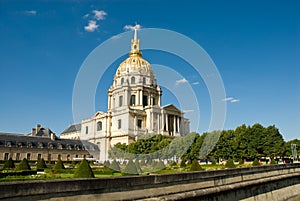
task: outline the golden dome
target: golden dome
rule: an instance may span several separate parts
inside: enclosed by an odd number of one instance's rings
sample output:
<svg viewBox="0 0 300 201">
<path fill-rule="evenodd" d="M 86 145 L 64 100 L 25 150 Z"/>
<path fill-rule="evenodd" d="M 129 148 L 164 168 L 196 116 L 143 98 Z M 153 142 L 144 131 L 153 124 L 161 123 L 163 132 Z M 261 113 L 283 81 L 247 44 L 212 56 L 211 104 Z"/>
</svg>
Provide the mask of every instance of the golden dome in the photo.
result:
<svg viewBox="0 0 300 201">
<path fill-rule="evenodd" d="M 115 82 L 116 83 L 123 78 L 123 80 L 128 78 L 129 77 L 134 76 L 138 79 L 144 84 L 156 85 L 156 80 L 155 75 L 151 66 L 149 62 L 142 58 L 142 54 L 140 50 L 140 43 L 137 37 L 137 29 L 135 29 L 134 32 L 134 37 L 132 41 L 131 42 L 131 49 L 129 55 L 129 57 L 122 62 L 119 66 L 116 72 L 114 80 Z M 124 83 L 124 81 L 120 81 L 120 83 Z M 141 80 L 147 80 L 146 82 Z M 139 82 L 134 83 L 135 84 Z"/>
</svg>

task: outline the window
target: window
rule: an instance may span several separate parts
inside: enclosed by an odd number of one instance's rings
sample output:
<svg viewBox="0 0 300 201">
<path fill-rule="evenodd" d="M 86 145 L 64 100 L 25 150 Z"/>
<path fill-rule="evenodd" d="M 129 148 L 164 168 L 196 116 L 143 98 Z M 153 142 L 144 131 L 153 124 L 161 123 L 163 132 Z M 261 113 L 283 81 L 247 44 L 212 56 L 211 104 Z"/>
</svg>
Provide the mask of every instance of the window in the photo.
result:
<svg viewBox="0 0 300 201">
<path fill-rule="evenodd" d="M 16 153 L 16 160 L 19 161 L 20 159 L 20 153 Z"/>
<path fill-rule="evenodd" d="M 135 105 L 135 101 L 136 97 L 135 95 L 131 95 L 130 101 L 130 105 L 133 106 Z"/>
<path fill-rule="evenodd" d="M 137 122 L 137 126 L 139 129 L 142 128 L 142 120 L 138 119 Z"/>
<path fill-rule="evenodd" d="M 119 106 L 120 108 L 123 104 L 123 96 L 119 96 Z"/>
<path fill-rule="evenodd" d="M 120 118 L 118 121 L 118 129 L 121 129 L 121 123 L 122 123 Z"/>
<path fill-rule="evenodd" d="M 144 86 L 146 83 L 146 79 L 147 78 L 143 77 L 143 82 Z"/>
<path fill-rule="evenodd" d="M 85 133 L 88 134 L 88 126 L 86 126 Z"/>
<path fill-rule="evenodd" d="M 62 155 L 58 154 L 58 160 L 61 160 L 61 156 Z"/>
<path fill-rule="evenodd" d="M 148 105 L 148 97 L 144 95 L 143 96 L 143 105 L 144 107 Z"/>
<path fill-rule="evenodd" d="M 124 82 L 124 78 L 121 78 L 121 86 Z"/>
<path fill-rule="evenodd" d="M 102 129 L 102 121 L 98 121 L 100 122 L 97 122 L 97 131 L 101 131 Z"/>
<path fill-rule="evenodd" d="M 37 157 L 39 161 L 41 158 L 41 154 L 38 154 L 38 157 Z"/>
<path fill-rule="evenodd" d="M 8 160 L 9 158 L 9 153 L 5 153 L 4 156 L 4 160 Z"/>
<path fill-rule="evenodd" d="M 131 77 L 131 84 L 135 84 L 135 77 Z"/>
<path fill-rule="evenodd" d="M 152 104 L 155 105 L 156 105 L 155 101 L 157 100 L 154 98 L 152 98 Z"/>
<path fill-rule="evenodd" d="M 27 160 L 29 161 L 31 157 L 31 154 L 29 153 L 27 153 Z"/>
</svg>

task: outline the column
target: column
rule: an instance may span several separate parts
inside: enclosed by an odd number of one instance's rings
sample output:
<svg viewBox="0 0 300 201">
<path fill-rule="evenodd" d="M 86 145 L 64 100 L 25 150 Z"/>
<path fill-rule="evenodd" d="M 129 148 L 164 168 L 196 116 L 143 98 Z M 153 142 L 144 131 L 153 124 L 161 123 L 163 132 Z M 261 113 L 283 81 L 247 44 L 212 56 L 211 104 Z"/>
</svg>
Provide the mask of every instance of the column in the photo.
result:
<svg viewBox="0 0 300 201">
<path fill-rule="evenodd" d="M 166 130 L 168 133 L 169 128 L 168 130 L 168 114 L 166 114 Z"/>
<path fill-rule="evenodd" d="M 153 131 L 154 125 L 154 115 L 152 111 L 151 113 L 151 120 L 150 127 L 151 131 Z"/>
<path fill-rule="evenodd" d="M 180 117 L 178 115 L 177 120 L 177 129 L 180 136 Z"/>
<path fill-rule="evenodd" d="M 176 116 L 174 114 L 173 123 L 173 136 L 175 136 L 176 130 Z"/>
<path fill-rule="evenodd" d="M 143 105 L 143 93 L 140 89 L 139 94 L 140 92 L 140 105 Z"/>
<path fill-rule="evenodd" d="M 162 135 L 164 131 L 165 118 L 164 113 L 162 110 L 161 119 L 161 124 L 162 122 L 161 126 L 162 130 Z"/>
</svg>

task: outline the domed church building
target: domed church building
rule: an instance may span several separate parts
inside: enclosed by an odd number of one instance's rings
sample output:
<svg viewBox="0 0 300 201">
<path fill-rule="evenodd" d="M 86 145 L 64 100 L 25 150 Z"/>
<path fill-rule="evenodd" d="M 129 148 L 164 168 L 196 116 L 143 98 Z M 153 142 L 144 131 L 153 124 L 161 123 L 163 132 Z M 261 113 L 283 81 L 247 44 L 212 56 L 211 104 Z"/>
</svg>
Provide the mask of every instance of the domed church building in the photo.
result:
<svg viewBox="0 0 300 201">
<path fill-rule="evenodd" d="M 72 125 L 61 134 L 59 138 L 69 138 L 87 140 L 98 145 L 100 149 L 99 161 L 103 161 L 108 159 L 108 151 L 110 147 L 117 143 L 124 143 L 128 144 L 134 142 L 141 136 L 148 133 L 161 134 L 176 137 L 185 136 L 189 131 L 189 120 L 183 117 L 183 112 L 171 104 L 164 106 L 161 105 L 161 99 L 162 93 L 161 89 L 157 84 L 155 74 L 149 62 L 144 59 L 140 50 L 140 42 L 137 36 L 137 28 L 134 31 L 134 37 L 131 42 L 131 49 L 128 58 L 123 61 L 119 66 L 115 74 L 112 85 L 108 91 L 108 112 L 98 112 L 88 119 L 83 120 L 81 123 Z"/>
</svg>

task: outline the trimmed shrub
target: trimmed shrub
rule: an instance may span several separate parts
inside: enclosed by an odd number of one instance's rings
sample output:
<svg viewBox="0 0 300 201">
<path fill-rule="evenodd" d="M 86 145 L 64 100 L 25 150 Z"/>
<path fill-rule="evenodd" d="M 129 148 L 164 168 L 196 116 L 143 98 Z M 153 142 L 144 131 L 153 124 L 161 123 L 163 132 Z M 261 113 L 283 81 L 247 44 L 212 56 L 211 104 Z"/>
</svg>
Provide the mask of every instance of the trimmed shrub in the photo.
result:
<svg viewBox="0 0 300 201">
<path fill-rule="evenodd" d="M 77 169 L 75 170 L 74 175 L 75 178 L 93 178 L 95 177 L 93 172 L 87 160 L 84 158 L 81 162 Z"/>
<path fill-rule="evenodd" d="M 60 170 L 65 169 L 63 162 L 60 160 L 58 160 L 53 168 L 55 170 Z"/>
<path fill-rule="evenodd" d="M 47 168 L 47 166 L 43 158 L 41 160 L 40 158 L 37 162 L 36 168 L 39 170 L 39 169 L 43 169 Z"/>
<path fill-rule="evenodd" d="M 140 165 L 141 166 L 146 166 L 146 164 L 145 160 L 141 160 Z"/>
<path fill-rule="evenodd" d="M 142 173 L 142 168 L 141 170 L 140 164 L 138 159 L 136 159 L 135 162 L 134 162 L 137 169 L 138 173 Z"/>
<path fill-rule="evenodd" d="M 181 160 L 180 166 L 181 168 L 186 167 L 186 161 L 185 160 Z"/>
<path fill-rule="evenodd" d="M 106 167 L 110 167 L 110 163 L 108 159 L 106 162 L 105 160 L 103 165 Z"/>
<path fill-rule="evenodd" d="M 115 160 L 113 160 L 109 167 L 109 168 L 118 172 L 120 172 L 120 170 L 121 170 L 119 165 L 117 161 Z"/>
<path fill-rule="evenodd" d="M 257 158 L 255 158 L 252 164 L 252 166 L 260 166 L 260 164 Z"/>
<path fill-rule="evenodd" d="M 123 165 L 127 165 L 127 161 L 125 159 L 122 164 Z"/>
<path fill-rule="evenodd" d="M 196 159 L 194 159 L 191 165 L 190 170 L 191 171 L 201 171 L 202 169 L 202 168 Z"/>
<path fill-rule="evenodd" d="M 137 175 L 139 174 L 137 169 L 135 165 L 131 159 L 130 159 L 127 164 L 124 170 L 125 175 L 126 174 Z"/>
<path fill-rule="evenodd" d="M 9 160 L 6 160 L 4 165 L 3 168 L 4 169 L 14 169 L 15 167 L 14 161 L 13 161 L 11 157 L 10 156 Z"/>
<path fill-rule="evenodd" d="M 274 158 L 272 158 L 270 164 L 277 164 Z"/>
<path fill-rule="evenodd" d="M 160 160 L 156 163 L 155 168 L 159 170 L 165 169 L 165 167 L 164 163 Z"/>
<path fill-rule="evenodd" d="M 225 165 L 226 168 L 235 168 L 236 167 L 234 163 L 233 159 L 228 159 Z"/>
<path fill-rule="evenodd" d="M 30 166 L 26 158 L 24 158 L 19 164 L 16 169 L 17 171 L 26 170 L 31 170 Z"/>
<path fill-rule="evenodd" d="M 216 160 L 214 158 L 212 161 L 212 165 L 216 165 Z"/>
<path fill-rule="evenodd" d="M 239 165 L 243 165 L 244 164 L 244 160 L 242 159 L 239 160 Z"/>
</svg>

